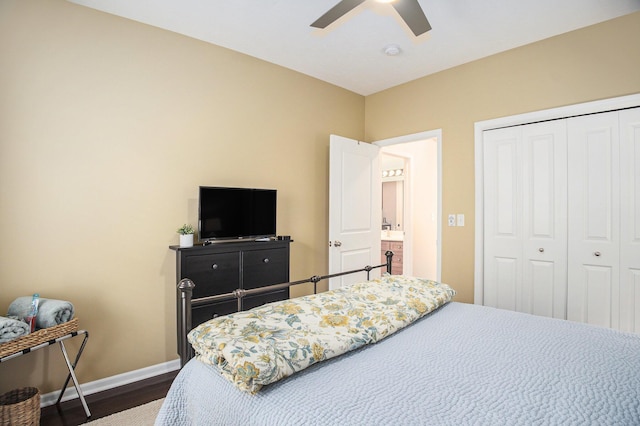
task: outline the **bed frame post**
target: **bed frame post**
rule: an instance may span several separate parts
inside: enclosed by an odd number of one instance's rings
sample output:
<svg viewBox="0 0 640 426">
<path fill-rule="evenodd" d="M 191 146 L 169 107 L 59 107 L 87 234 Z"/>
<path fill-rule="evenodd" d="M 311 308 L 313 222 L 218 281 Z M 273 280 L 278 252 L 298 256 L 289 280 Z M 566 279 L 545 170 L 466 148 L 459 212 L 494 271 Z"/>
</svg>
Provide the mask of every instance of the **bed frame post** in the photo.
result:
<svg viewBox="0 0 640 426">
<path fill-rule="evenodd" d="M 192 311 L 191 307 L 192 293 L 195 286 L 192 280 L 186 278 L 179 281 L 177 289 L 180 294 L 178 307 L 178 315 L 179 319 L 178 324 L 178 340 L 177 344 L 178 348 L 178 353 L 180 356 L 181 366 L 182 368 L 191 357 L 192 359 L 192 349 L 187 340 L 187 333 L 191 330 L 192 322 Z"/>
<path fill-rule="evenodd" d="M 243 310 L 242 307 L 242 301 L 246 294 L 246 291 L 243 289 L 237 289 L 232 292 L 233 296 L 237 299 L 237 311 L 240 312 Z"/>
<path fill-rule="evenodd" d="M 386 267 L 387 273 L 391 275 L 392 273 L 392 258 L 394 254 L 392 251 L 387 251 L 385 252 L 386 260 Z"/>
<path fill-rule="evenodd" d="M 308 280 L 313 283 L 313 294 L 317 294 L 317 286 L 318 282 L 322 280 L 322 277 L 317 275 L 314 275 Z"/>
</svg>

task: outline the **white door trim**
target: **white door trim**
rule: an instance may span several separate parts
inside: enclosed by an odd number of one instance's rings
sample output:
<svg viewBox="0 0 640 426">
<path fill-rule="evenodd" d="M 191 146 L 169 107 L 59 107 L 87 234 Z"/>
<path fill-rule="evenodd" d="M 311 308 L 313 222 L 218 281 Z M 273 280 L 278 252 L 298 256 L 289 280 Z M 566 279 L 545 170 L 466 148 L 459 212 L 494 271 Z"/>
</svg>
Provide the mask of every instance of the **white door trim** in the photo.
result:
<svg viewBox="0 0 640 426">
<path fill-rule="evenodd" d="M 436 138 L 437 142 L 437 202 L 438 206 L 437 211 L 437 257 L 436 261 L 437 275 L 437 281 L 441 281 L 441 261 L 442 257 L 441 253 L 442 247 L 442 128 L 433 130 L 390 138 L 373 142 L 372 143 L 381 147 Z"/>
<path fill-rule="evenodd" d="M 565 118 L 575 116 L 628 108 L 640 106 L 640 94 L 631 95 L 596 101 L 555 108 L 477 122 L 474 124 L 475 174 L 475 255 L 474 278 L 474 304 L 483 304 L 484 284 L 484 255 L 483 251 L 484 243 L 484 221 L 483 212 L 484 208 L 483 189 L 484 164 L 483 151 L 483 132 L 487 130 L 511 126 L 520 125 L 541 121 Z"/>
</svg>

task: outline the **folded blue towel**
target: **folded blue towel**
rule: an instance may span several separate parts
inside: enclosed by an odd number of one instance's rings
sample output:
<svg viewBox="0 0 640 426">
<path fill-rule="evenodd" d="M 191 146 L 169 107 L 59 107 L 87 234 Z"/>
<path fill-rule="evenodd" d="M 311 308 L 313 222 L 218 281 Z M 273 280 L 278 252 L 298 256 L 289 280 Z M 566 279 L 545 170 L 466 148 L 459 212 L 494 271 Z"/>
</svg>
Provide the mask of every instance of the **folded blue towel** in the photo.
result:
<svg viewBox="0 0 640 426">
<path fill-rule="evenodd" d="M 74 308 L 71 302 L 60 300 L 40 298 L 38 310 L 36 318 L 36 328 L 39 329 L 51 327 L 68 321 L 72 319 L 74 315 Z M 18 298 L 11 303 L 9 307 L 8 316 L 16 316 L 20 318 L 24 318 L 29 315 L 31 308 L 32 296 L 26 296 Z"/>
<path fill-rule="evenodd" d="M 22 321 L 16 319 L 4 317 L 0 317 L 0 343 L 5 343 L 14 339 L 24 336 L 28 334 L 30 330 L 29 325 Z"/>
</svg>

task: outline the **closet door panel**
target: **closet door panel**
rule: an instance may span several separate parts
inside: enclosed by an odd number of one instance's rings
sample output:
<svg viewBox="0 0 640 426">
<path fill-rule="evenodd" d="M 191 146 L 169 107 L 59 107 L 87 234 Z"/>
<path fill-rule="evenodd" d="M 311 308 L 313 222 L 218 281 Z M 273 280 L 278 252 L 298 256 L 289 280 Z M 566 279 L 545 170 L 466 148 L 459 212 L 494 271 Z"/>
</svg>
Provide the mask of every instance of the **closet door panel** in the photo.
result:
<svg viewBox="0 0 640 426">
<path fill-rule="evenodd" d="M 519 166 L 520 132 L 513 128 L 485 131 L 484 140 L 484 210 L 485 223 L 484 254 L 484 305 L 511 310 L 516 310 L 516 300 L 520 291 L 522 276 L 522 241 L 520 221 L 521 215 Z"/>
<path fill-rule="evenodd" d="M 529 284 L 523 295 L 523 306 L 527 306 L 521 310 L 539 316 L 554 317 L 560 315 L 558 311 L 565 313 L 565 306 L 555 307 L 556 291 L 556 266 L 555 262 L 549 261 L 543 262 L 530 259 L 527 259 L 525 270 L 525 285 Z"/>
<path fill-rule="evenodd" d="M 570 286 L 568 309 L 568 320 L 581 322 L 604 327 L 612 327 L 612 287 L 613 281 L 612 276 L 613 268 L 587 264 L 582 266 L 579 277 L 573 276 Z"/>
<path fill-rule="evenodd" d="M 585 266 L 585 274 L 583 294 L 584 298 L 582 302 L 582 317 L 584 322 L 605 327 L 613 327 L 612 290 L 614 284 L 613 277 L 614 267 L 592 266 Z"/>
<path fill-rule="evenodd" d="M 566 319 L 567 255 L 567 232 L 566 228 L 567 206 L 567 151 L 566 120 L 553 121 L 521 126 L 523 151 L 522 159 L 523 205 L 522 211 L 524 263 L 523 288 L 519 311 L 544 316 Z"/>
<path fill-rule="evenodd" d="M 620 329 L 626 331 L 640 333 L 640 108 L 629 109 L 619 113 L 620 131 L 620 176 L 621 205 L 620 280 Z"/>
<path fill-rule="evenodd" d="M 636 333 L 640 333 L 640 267 L 627 267 L 623 264 L 621 268 L 621 292 L 620 321 L 620 330 Z"/>
<path fill-rule="evenodd" d="M 516 293 L 517 284 L 521 281 L 519 275 L 520 266 L 519 259 L 506 257 L 497 257 L 492 258 L 495 277 L 493 284 L 489 290 L 485 295 L 486 305 L 508 310 L 517 310 L 517 291 Z"/>
<path fill-rule="evenodd" d="M 618 316 L 612 314 L 619 311 L 619 273 L 620 193 L 618 112 L 613 112 L 568 119 L 568 226 L 568 294 L 567 319 L 615 328 L 619 326 Z"/>
</svg>

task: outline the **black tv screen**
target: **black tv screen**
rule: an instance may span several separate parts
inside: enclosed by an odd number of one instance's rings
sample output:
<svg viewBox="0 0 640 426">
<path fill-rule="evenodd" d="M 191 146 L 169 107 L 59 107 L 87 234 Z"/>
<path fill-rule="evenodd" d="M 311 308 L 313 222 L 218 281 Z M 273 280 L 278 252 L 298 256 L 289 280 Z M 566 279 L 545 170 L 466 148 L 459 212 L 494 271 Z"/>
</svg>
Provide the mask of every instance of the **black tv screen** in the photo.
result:
<svg viewBox="0 0 640 426">
<path fill-rule="evenodd" d="M 277 191 L 272 189 L 234 188 L 199 186 L 199 237 L 201 241 L 267 237 L 276 236 L 276 211 Z"/>
</svg>

